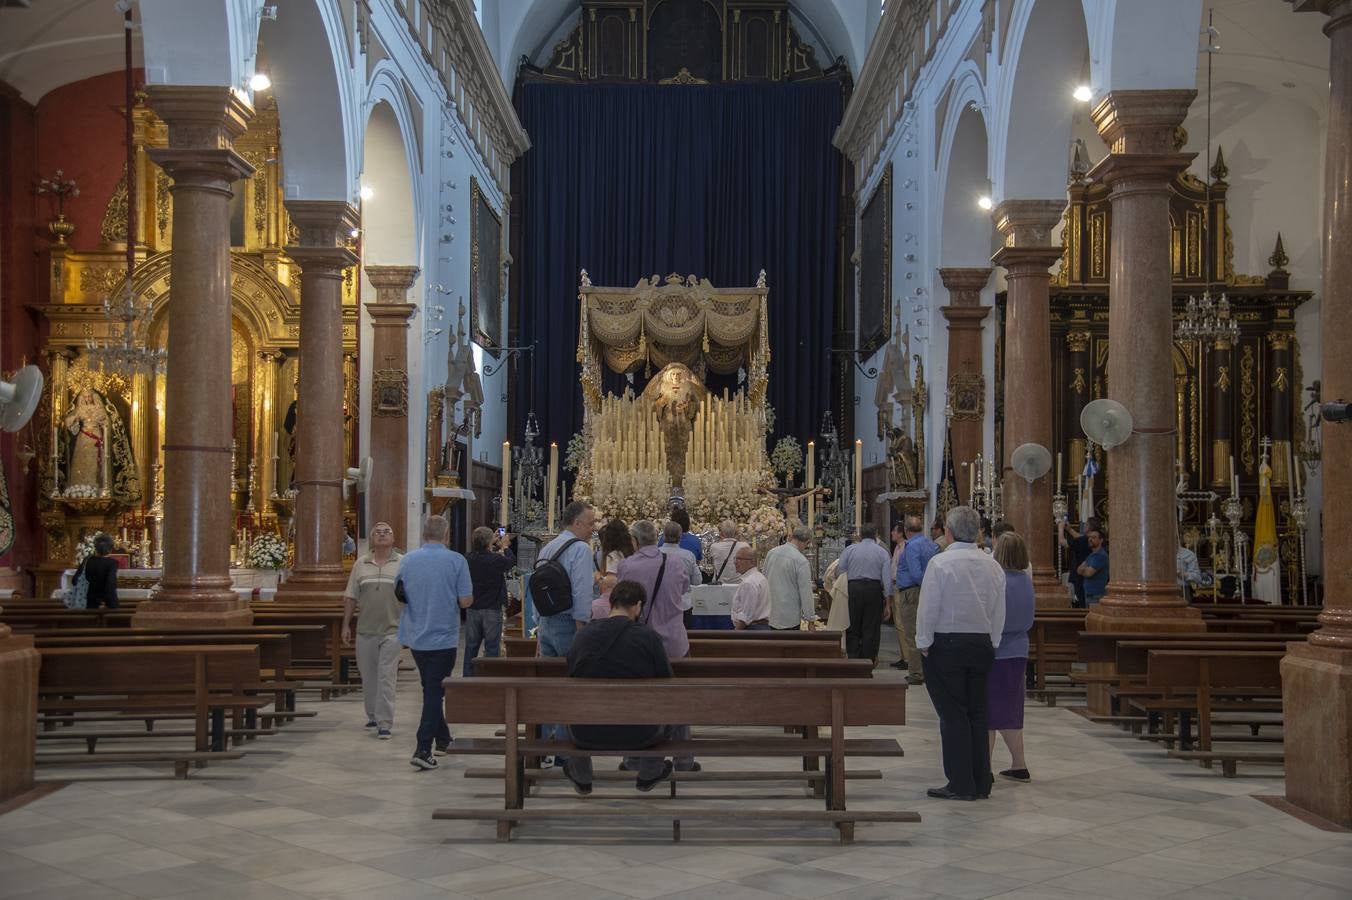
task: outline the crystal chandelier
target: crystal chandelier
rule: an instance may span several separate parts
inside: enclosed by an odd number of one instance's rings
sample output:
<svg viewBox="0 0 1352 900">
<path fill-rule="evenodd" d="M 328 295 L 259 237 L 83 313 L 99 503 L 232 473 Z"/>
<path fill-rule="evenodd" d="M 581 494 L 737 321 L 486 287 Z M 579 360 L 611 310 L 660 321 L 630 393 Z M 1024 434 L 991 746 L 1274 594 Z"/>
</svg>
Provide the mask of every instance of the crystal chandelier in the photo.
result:
<svg viewBox="0 0 1352 900">
<path fill-rule="evenodd" d="M 1205 260 L 1206 285 L 1200 298 L 1190 295 L 1186 304 L 1183 318 L 1176 326 L 1176 334 L 1179 339 L 1213 343 L 1226 342 L 1233 346 L 1239 337 L 1239 322 L 1232 317 L 1229 299 L 1223 291 L 1218 300 L 1213 300 L 1210 289 L 1212 278 L 1212 251 L 1208 249 Z M 1207 53 L 1206 161 L 1211 162 L 1211 129 L 1212 73 L 1214 57 L 1220 48 L 1216 41 L 1218 34 L 1212 19 L 1214 12 L 1209 16 L 1207 28 L 1201 34 L 1207 39 L 1203 52 Z M 1224 180 L 1226 173 L 1222 155 L 1218 154 L 1205 186 L 1206 199 L 1204 224 L 1208 248 L 1212 242 L 1212 215 L 1211 188 L 1213 180 Z"/>
<path fill-rule="evenodd" d="M 125 62 L 124 68 L 126 101 L 125 118 L 127 160 L 125 164 L 127 193 L 126 242 L 126 277 L 116 293 L 104 297 L 102 306 L 111 336 L 103 341 L 87 339 L 86 348 L 91 366 L 130 377 L 137 374 L 151 375 L 164 373 L 166 351 L 149 345 L 149 326 L 152 315 L 152 304 L 138 302 L 134 289 L 137 199 L 134 133 L 133 121 L 135 101 L 133 86 L 131 11 L 124 13 L 127 26 L 124 40 Z"/>
<path fill-rule="evenodd" d="M 130 376 L 137 374 L 153 375 L 164 373 L 166 354 L 165 349 L 149 346 L 149 327 L 152 311 L 151 304 L 138 302 L 128 280 L 114 295 L 105 296 L 103 303 L 104 316 L 118 334 L 101 342 L 91 338 L 86 341 L 86 350 L 91 362 L 102 370 Z"/>
<path fill-rule="evenodd" d="M 1207 343 L 1226 341 L 1233 345 L 1239 337 L 1239 322 L 1232 317 L 1229 299 L 1223 291 L 1218 300 L 1214 300 L 1208 286 L 1200 297 L 1189 296 L 1182 319 L 1176 327 L 1177 336 L 1184 340 L 1195 340 Z"/>
</svg>

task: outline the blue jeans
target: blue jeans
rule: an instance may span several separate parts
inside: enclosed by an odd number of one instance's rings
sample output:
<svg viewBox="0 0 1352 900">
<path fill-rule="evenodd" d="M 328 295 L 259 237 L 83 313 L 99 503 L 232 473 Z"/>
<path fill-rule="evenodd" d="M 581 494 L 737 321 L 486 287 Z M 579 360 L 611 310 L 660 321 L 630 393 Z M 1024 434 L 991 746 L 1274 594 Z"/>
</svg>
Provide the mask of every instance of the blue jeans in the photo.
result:
<svg viewBox="0 0 1352 900">
<path fill-rule="evenodd" d="M 422 711 L 416 738 L 418 754 L 424 754 L 432 749 L 433 740 L 442 745 L 451 743 L 451 735 L 444 716 L 444 690 L 442 682 L 453 674 L 457 653 L 457 648 L 432 650 L 410 650 L 418 669 L 423 693 Z"/>
<path fill-rule="evenodd" d="M 473 673 L 473 661 L 478 655 L 481 644 L 486 658 L 497 658 L 500 654 L 502 630 L 502 608 L 490 609 L 466 609 L 465 630 L 465 654 L 462 665 L 463 676 L 470 677 Z"/>
<path fill-rule="evenodd" d="M 556 615 L 540 618 L 537 632 L 537 644 L 540 657 L 567 657 L 578 627 L 570 611 Z M 543 739 L 569 741 L 569 732 L 566 725 L 541 725 Z"/>
</svg>

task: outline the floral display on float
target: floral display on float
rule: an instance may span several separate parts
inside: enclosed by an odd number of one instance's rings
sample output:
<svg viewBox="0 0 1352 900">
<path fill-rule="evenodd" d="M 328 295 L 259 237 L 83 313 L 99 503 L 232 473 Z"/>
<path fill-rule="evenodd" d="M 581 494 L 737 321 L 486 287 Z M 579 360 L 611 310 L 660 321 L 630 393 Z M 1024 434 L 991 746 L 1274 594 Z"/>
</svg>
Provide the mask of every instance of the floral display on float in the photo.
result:
<svg viewBox="0 0 1352 900">
<path fill-rule="evenodd" d="M 779 544 L 785 533 L 786 525 L 784 515 L 776 506 L 766 504 L 756 508 L 750 516 L 746 528 L 756 549 L 762 554 Z"/>
<path fill-rule="evenodd" d="M 791 436 L 787 436 L 780 439 L 776 444 L 770 458 L 771 466 L 775 473 L 786 479 L 786 484 L 791 483 L 795 474 L 803 470 L 804 464 L 804 457 L 802 449 L 797 439 Z"/>
<path fill-rule="evenodd" d="M 249 546 L 246 556 L 246 564 L 248 568 L 269 569 L 281 569 L 287 567 L 288 557 L 288 549 L 286 543 L 277 535 L 270 533 L 262 533 L 253 539 Z"/>
<path fill-rule="evenodd" d="M 570 439 L 565 450 L 564 467 L 567 471 L 575 473 L 579 472 L 588 453 L 586 437 L 584 432 L 577 432 Z"/>
<path fill-rule="evenodd" d="M 85 535 L 77 544 L 75 550 L 75 563 L 77 567 L 89 557 L 94 554 L 94 547 L 96 539 L 103 536 L 108 536 L 105 532 L 97 531 Z"/>
</svg>

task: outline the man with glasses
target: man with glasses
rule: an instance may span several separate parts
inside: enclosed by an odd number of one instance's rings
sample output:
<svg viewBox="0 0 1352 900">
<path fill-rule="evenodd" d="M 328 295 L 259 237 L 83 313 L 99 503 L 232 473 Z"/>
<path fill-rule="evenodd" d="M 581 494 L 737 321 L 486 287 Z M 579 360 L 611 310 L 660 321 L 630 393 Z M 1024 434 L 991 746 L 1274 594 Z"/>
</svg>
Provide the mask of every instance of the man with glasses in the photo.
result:
<svg viewBox="0 0 1352 900">
<path fill-rule="evenodd" d="M 379 739 L 390 740 L 395 702 L 397 673 L 401 649 L 397 634 L 400 618 L 400 605 L 393 591 L 402 556 L 394 550 L 394 531 L 387 522 L 375 523 L 369 534 L 369 552 L 355 561 L 344 594 L 344 612 L 341 637 L 344 645 L 351 645 L 353 636 L 351 625 L 354 607 L 359 607 L 356 638 L 356 659 L 361 677 L 367 729 L 373 728 Z"/>
<path fill-rule="evenodd" d="M 770 590 L 768 580 L 758 568 L 754 551 L 744 543 L 736 549 L 733 560 L 738 576 L 738 587 L 733 599 L 731 617 L 735 630 L 770 630 L 769 618 L 771 609 Z"/>
</svg>

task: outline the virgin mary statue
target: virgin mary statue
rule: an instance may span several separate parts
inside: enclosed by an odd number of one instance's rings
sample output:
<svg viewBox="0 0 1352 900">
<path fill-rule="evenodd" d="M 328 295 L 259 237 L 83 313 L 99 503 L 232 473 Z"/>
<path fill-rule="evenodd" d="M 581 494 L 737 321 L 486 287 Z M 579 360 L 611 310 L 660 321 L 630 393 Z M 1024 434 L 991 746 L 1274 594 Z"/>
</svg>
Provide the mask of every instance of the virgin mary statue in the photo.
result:
<svg viewBox="0 0 1352 900">
<path fill-rule="evenodd" d="M 77 394 L 60 430 L 62 472 L 58 473 L 64 492 L 67 496 L 108 497 L 128 505 L 140 502 L 141 492 L 135 462 L 122 418 L 116 407 L 105 394 L 91 387 L 86 387 Z"/>
</svg>

